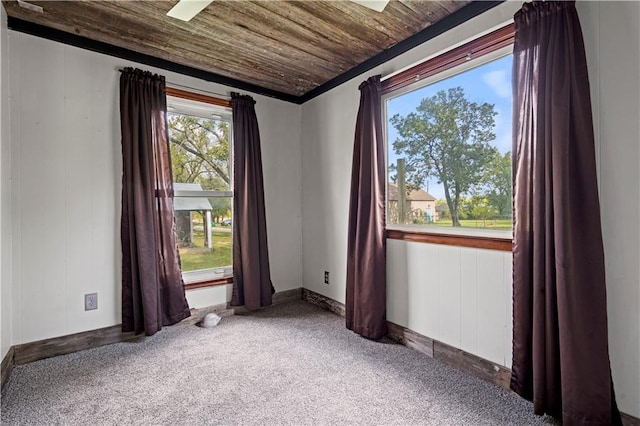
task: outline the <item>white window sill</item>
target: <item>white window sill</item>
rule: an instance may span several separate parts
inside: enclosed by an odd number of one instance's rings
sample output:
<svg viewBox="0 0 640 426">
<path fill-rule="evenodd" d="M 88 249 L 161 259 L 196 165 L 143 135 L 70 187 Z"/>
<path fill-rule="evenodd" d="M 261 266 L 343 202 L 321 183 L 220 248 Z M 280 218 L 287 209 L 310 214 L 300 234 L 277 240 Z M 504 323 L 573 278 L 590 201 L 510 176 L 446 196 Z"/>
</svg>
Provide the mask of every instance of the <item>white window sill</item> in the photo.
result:
<svg viewBox="0 0 640 426">
<path fill-rule="evenodd" d="M 495 230 L 483 228 L 446 227 L 444 227 L 433 225 L 409 225 L 387 224 L 386 229 L 412 233 L 432 234 L 443 235 L 451 235 L 465 237 L 480 237 L 487 238 L 512 239 L 513 235 L 512 230 Z"/>
<path fill-rule="evenodd" d="M 220 279 L 229 278 L 233 276 L 233 271 L 231 266 L 225 267 L 205 269 L 193 271 L 183 272 L 182 274 L 183 280 L 185 285 L 195 283 L 218 280 Z"/>
</svg>

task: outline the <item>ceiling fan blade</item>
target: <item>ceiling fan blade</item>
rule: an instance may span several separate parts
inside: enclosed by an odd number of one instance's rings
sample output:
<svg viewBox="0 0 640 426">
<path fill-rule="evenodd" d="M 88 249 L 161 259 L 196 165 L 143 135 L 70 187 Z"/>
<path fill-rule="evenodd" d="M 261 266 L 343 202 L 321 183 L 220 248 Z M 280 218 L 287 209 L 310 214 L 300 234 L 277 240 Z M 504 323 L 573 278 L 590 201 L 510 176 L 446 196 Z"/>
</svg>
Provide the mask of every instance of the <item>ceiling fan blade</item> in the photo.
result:
<svg viewBox="0 0 640 426">
<path fill-rule="evenodd" d="M 389 0 L 350 0 L 353 2 L 361 5 L 376 11 L 381 13 L 389 2 Z"/>
<path fill-rule="evenodd" d="M 215 0 L 180 0 L 166 15 L 184 21 L 189 21 L 199 13 L 207 6 Z"/>
</svg>

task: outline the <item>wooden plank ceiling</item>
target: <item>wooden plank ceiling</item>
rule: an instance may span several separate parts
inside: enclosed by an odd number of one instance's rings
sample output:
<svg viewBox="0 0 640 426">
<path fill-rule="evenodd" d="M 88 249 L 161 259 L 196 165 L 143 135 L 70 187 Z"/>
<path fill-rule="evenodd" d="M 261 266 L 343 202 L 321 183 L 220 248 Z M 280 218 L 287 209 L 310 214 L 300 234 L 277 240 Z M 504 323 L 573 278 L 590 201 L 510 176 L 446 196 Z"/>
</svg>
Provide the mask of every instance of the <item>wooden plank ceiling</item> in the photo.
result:
<svg viewBox="0 0 640 426">
<path fill-rule="evenodd" d="M 350 1 L 273 1 L 232 1 L 216 0 L 188 23 L 165 16 L 177 1 L 103 1 L 28 1 L 44 8 L 43 14 L 19 7 L 16 1 L 3 1 L 8 16 L 142 53 L 294 96 L 300 96 L 380 53 L 466 5 L 470 1 L 444 1 L 392 0 L 381 14 Z"/>
</svg>

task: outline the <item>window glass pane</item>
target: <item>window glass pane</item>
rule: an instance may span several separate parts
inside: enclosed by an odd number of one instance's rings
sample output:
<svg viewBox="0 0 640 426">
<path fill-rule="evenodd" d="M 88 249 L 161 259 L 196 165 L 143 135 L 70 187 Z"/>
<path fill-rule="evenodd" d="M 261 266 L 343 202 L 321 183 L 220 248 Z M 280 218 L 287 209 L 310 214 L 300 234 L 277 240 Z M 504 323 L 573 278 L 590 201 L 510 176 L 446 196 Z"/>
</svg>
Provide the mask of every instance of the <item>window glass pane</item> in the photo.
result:
<svg viewBox="0 0 640 426">
<path fill-rule="evenodd" d="M 168 113 L 168 122 L 175 194 L 174 203 L 177 239 L 182 263 L 183 272 L 205 270 L 215 268 L 219 271 L 216 275 L 229 276 L 229 268 L 232 264 L 232 233 L 231 218 L 232 198 L 228 196 L 211 197 L 211 193 L 199 195 L 198 191 L 233 191 L 232 174 L 230 122 L 221 118 L 216 114 L 186 114 L 177 112 Z M 180 191 L 189 191 L 186 195 Z"/>
<path fill-rule="evenodd" d="M 386 101 L 388 164 L 387 223 L 392 224 L 409 224 L 426 226 L 480 228 L 502 230 L 512 230 L 511 174 L 512 106 L 511 69 L 513 55 L 509 55 Z"/>
<path fill-rule="evenodd" d="M 228 197 L 222 198 L 211 198 L 207 201 L 214 207 L 209 214 L 211 227 L 204 229 L 208 214 L 201 211 L 184 211 L 176 210 L 176 220 L 179 248 L 183 272 L 187 272 L 204 269 L 225 267 L 232 265 L 232 232 L 231 207 L 232 199 Z"/>
<path fill-rule="evenodd" d="M 170 131 L 170 142 L 174 183 L 198 183 L 203 190 L 212 190 L 227 191 L 231 190 L 230 133 L 230 123 L 216 118 L 204 118 L 187 114 L 168 113 L 168 124 Z"/>
</svg>

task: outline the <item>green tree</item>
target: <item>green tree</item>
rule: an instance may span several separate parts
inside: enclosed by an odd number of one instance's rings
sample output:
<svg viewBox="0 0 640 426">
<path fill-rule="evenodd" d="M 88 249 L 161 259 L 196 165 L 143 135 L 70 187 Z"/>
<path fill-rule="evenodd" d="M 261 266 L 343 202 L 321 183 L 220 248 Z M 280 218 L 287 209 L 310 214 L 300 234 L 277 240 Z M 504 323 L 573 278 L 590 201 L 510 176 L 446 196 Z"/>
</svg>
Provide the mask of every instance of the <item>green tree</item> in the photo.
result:
<svg viewBox="0 0 640 426">
<path fill-rule="evenodd" d="M 226 217 L 230 217 L 231 213 L 231 198 L 209 198 L 209 201 L 212 206 L 212 214 L 214 221 L 219 222 Z"/>
<path fill-rule="evenodd" d="M 168 125 L 170 130 L 171 154 L 174 181 L 182 183 L 199 183 L 204 190 L 228 190 L 230 183 L 229 142 L 229 126 L 227 122 L 217 120 L 209 118 L 204 118 L 179 114 L 168 114 Z"/>
<path fill-rule="evenodd" d="M 487 196 L 483 195 L 475 195 L 465 201 L 464 209 L 467 214 L 467 218 L 472 219 L 485 221 L 490 219 L 494 219 L 498 216 L 498 212 L 490 202 Z"/>
<path fill-rule="evenodd" d="M 415 111 L 403 117 L 397 114 L 391 118 L 391 122 L 398 132 L 398 137 L 393 143 L 393 149 L 397 155 L 404 155 L 406 160 L 406 180 L 414 187 L 422 187 L 429 176 L 433 177 L 443 184 L 446 202 L 450 210 L 453 226 L 460 227 L 459 212 L 461 197 L 480 184 L 487 165 L 497 150 L 488 143 L 495 139 L 494 129 L 496 112 L 493 104 L 472 102 L 465 97 L 463 88 L 457 87 L 444 91 L 439 91 L 434 96 L 423 99 Z"/>
<path fill-rule="evenodd" d="M 448 209 L 448 205 L 445 199 L 437 199 L 435 203 L 436 205 L 436 210 L 438 213 L 438 218 L 442 220 L 446 220 L 450 219 L 450 213 Z M 442 208 L 445 207 L 447 208 Z"/>
<path fill-rule="evenodd" d="M 485 193 L 488 201 L 498 212 L 500 217 L 512 217 L 512 166 L 511 151 L 502 155 L 498 152 L 496 152 L 488 165 L 483 178 L 483 183 L 485 186 Z"/>
<path fill-rule="evenodd" d="M 229 137 L 229 126 L 227 122 L 214 119 L 171 113 L 168 117 L 169 136 L 172 165 L 172 170 L 174 182 L 183 183 L 198 183 L 205 190 L 213 190 L 222 191 L 229 190 L 230 186 Z M 184 247 L 192 246 L 190 227 L 191 216 L 189 212 L 176 212 L 177 233 L 180 244 Z M 213 216 L 224 216 L 231 210 L 230 199 L 224 198 L 210 199 Z M 202 217 L 202 224 L 206 216 L 202 212 L 198 212 Z M 211 200 L 217 200 L 212 204 Z M 207 235 L 205 231 L 205 240 Z"/>
</svg>

